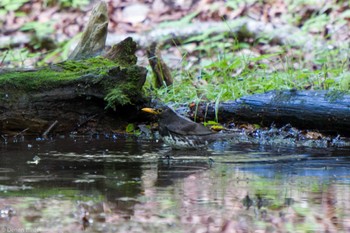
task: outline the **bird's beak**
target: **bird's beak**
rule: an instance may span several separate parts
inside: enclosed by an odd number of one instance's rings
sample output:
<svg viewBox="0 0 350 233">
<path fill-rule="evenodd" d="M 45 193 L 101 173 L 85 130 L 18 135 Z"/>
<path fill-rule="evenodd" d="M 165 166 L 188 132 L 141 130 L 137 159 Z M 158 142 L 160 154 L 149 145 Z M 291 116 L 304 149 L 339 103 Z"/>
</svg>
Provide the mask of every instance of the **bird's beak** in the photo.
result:
<svg viewBox="0 0 350 233">
<path fill-rule="evenodd" d="M 157 115 L 160 113 L 154 109 L 150 108 L 142 108 L 141 110 L 145 112 Z"/>
</svg>

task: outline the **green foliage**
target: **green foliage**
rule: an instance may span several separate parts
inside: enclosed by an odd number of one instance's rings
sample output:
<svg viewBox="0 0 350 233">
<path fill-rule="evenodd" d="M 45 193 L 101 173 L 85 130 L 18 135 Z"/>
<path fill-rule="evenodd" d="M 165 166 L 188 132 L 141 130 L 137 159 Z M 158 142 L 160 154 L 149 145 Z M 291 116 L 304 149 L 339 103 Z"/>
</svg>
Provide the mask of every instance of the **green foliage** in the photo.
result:
<svg viewBox="0 0 350 233">
<path fill-rule="evenodd" d="M 67 60 L 70 54 L 70 47 L 71 49 L 73 43 L 81 36 L 81 33 L 78 34 L 71 39 L 66 41 L 64 41 L 59 44 L 57 44 L 57 48 L 48 52 L 44 57 L 43 59 L 37 62 L 38 67 L 39 66 L 43 66 L 47 64 L 48 63 L 56 63 L 61 62 Z"/>
<path fill-rule="evenodd" d="M 101 57 L 97 57 L 89 59 L 82 61 L 67 61 L 62 63 L 56 64 L 58 72 L 51 67 L 43 67 L 37 71 L 23 72 L 5 72 L 0 74 L 0 85 L 8 85 L 14 87 L 20 87 L 26 91 L 36 90 L 50 87 L 58 82 L 66 81 L 68 82 L 80 77 L 85 74 L 90 73 L 98 75 L 101 75 L 101 68 L 107 69 L 109 67 L 114 67 L 117 65 L 109 60 Z"/>
<path fill-rule="evenodd" d="M 89 4 L 91 2 L 88 0 L 46 0 L 45 3 L 46 5 L 50 5 L 50 6 L 54 5 L 58 5 L 62 8 L 71 8 L 69 7 L 76 8 L 80 8 Z"/>
<path fill-rule="evenodd" d="M 34 49 L 38 49 L 48 47 L 55 47 L 54 43 L 50 38 L 50 37 L 54 31 L 53 22 L 49 21 L 44 23 L 42 22 L 29 22 L 23 25 L 20 29 L 22 31 L 28 31 L 33 32 L 30 43 L 33 47 Z"/>
<path fill-rule="evenodd" d="M 314 58 L 311 62 L 304 59 L 304 51 L 281 46 L 280 52 L 275 52 L 264 54 L 245 53 L 256 45 L 237 41 L 231 36 L 224 33 L 212 36 L 213 31 L 209 30 L 200 35 L 187 39 L 185 43 L 202 41 L 196 47 L 194 52 L 199 58 L 199 62 L 193 65 L 186 62 L 187 51 L 181 53 L 185 54 L 182 67 L 192 67 L 178 71 L 174 71 L 175 83 L 171 86 L 157 90 L 157 96 L 167 102 L 197 102 L 201 100 L 212 101 L 216 102 L 235 99 L 245 95 L 265 92 L 271 90 L 312 88 L 317 89 L 334 89 L 344 91 L 349 91 L 350 85 L 350 75 L 345 71 L 349 65 L 348 59 L 349 53 L 349 48 L 334 48 L 325 46 L 321 49 L 309 52 Z M 327 5 L 322 8 L 319 2 L 315 1 L 315 10 L 312 16 L 302 23 L 304 31 L 321 32 L 331 19 L 325 12 L 328 8 L 337 9 L 338 5 Z M 310 5 L 310 1 L 298 0 L 287 4 L 291 10 Z M 336 20 L 339 24 L 344 23 L 350 14 L 346 9 Z M 233 9 L 238 8 L 246 0 L 240 1 L 228 1 L 227 5 Z M 256 39 L 259 43 L 270 44 L 269 34 L 265 37 Z M 205 85 L 196 85 L 197 82 L 203 82 Z M 200 73 L 199 78 L 194 74 Z M 295 53 L 290 55 L 291 49 Z"/>
<path fill-rule="evenodd" d="M 282 48 L 277 52 L 262 54 L 250 52 L 246 49 L 253 45 L 249 45 L 245 43 L 240 43 L 226 35 L 210 36 L 210 33 L 188 39 L 188 42 L 193 41 L 202 40 L 201 44 L 195 48 L 194 53 L 198 54 L 199 62 L 193 65 L 186 61 L 187 52 L 183 52 L 184 56 L 182 67 L 191 67 L 187 69 L 178 70 L 173 72 L 174 81 L 173 85 L 156 90 L 156 96 L 166 102 L 193 102 L 197 103 L 202 100 L 215 102 L 217 107 L 220 101 L 233 100 L 249 94 L 260 93 L 272 90 L 295 89 L 303 89 L 310 86 L 314 89 L 335 89 L 345 91 L 349 91 L 350 85 L 350 75 L 344 71 L 348 65 L 348 60 L 349 48 L 332 49 L 325 46 L 324 48 L 313 52 L 315 58 L 312 63 L 304 60 L 302 51 L 295 50 L 295 54 L 286 55 L 285 51 L 289 51 L 291 48 Z M 300 57 L 299 61 L 294 59 L 295 56 Z M 313 66 L 318 66 L 318 69 L 314 69 Z M 297 64 L 298 68 L 292 67 Z"/>
<path fill-rule="evenodd" d="M 111 108 L 114 110 L 116 110 L 116 105 L 121 105 L 130 104 L 131 102 L 130 98 L 129 97 L 122 88 L 115 87 L 117 88 L 114 88 L 106 95 L 104 99 L 107 103 L 106 108 Z"/>
<path fill-rule="evenodd" d="M 88 0 L 45 0 L 44 3 L 45 7 L 52 6 L 58 6 L 62 8 L 80 8 L 89 4 L 91 2 Z M 9 12 L 14 11 L 20 11 L 20 8 L 26 3 L 30 2 L 30 0 L 1 0 L 0 3 L 0 15 L 5 15 Z"/>
<path fill-rule="evenodd" d="M 0 53 L 0 61 L 3 63 L 10 63 L 12 67 L 25 67 L 25 62 L 29 59 L 37 59 L 41 55 L 37 53 L 33 53 L 29 52 L 29 50 L 25 48 L 21 48 L 19 49 L 9 49 L 2 53 Z"/>
<path fill-rule="evenodd" d="M 42 38 L 49 35 L 53 33 L 54 29 L 53 26 L 53 22 L 44 22 L 46 23 L 40 22 L 28 22 L 21 27 L 21 31 L 34 31 L 37 37 Z"/>
<path fill-rule="evenodd" d="M 15 0 L 17 1 L 11 0 L 1 0 L 0 3 L 0 15 L 7 14 L 7 12 L 12 11 L 16 11 L 24 4 L 30 1 L 28 0 Z M 4 9 L 1 9 L 2 8 Z"/>
<path fill-rule="evenodd" d="M 129 123 L 126 128 L 126 132 L 128 133 L 132 133 L 135 129 L 135 128 L 134 124 L 130 123 Z"/>
<path fill-rule="evenodd" d="M 135 125 L 131 123 L 129 123 L 126 127 L 126 133 L 132 134 L 136 136 L 140 136 L 141 135 L 141 131 L 138 129 L 136 129 Z"/>
<path fill-rule="evenodd" d="M 307 20 L 304 24 L 302 28 L 303 30 L 310 31 L 318 31 L 316 32 L 322 31 L 329 21 L 330 20 L 329 16 L 325 14 L 320 14 L 322 15 L 317 15 Z"/>
</svg>

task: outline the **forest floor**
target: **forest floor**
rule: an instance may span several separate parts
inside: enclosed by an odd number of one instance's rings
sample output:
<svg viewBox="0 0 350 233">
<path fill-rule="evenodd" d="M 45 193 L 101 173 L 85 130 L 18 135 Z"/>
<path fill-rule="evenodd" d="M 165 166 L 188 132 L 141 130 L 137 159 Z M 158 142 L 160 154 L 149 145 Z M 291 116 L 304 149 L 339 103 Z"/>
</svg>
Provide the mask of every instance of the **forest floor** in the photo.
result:
<svg viewBox="0 0 350 233">
<path fill-rule="evenodd" d="M 349 41 L 350 11 L 348 1 L 336 1 L 332 0 L 320 1 L 304 1 L 282 0 L 261 1 L 255 0 L 230 1 L 216 0 L 141 0 L 137 1 L 131 0 L 122 0 L 112 1 L 107 1 L 110 20 L 108 30 L 110 35 L 124 35 L 130 33 L 144 34 L 157 28 L 166 27 L 174 22 L 187 18 L 185 23 L 220 22 L 245 17 L 261 22 L 270 23 L 276 28 L 286 25 L 292 25 L 308 33 L 329 41 Z M 65 59 L 74 46 L 69 42 L 76 43 L 76 37 L 83 30 L 95 2 L 84 0 L 65 1 L 61 0 L 54 1 L 42 0 L 23 0 L 18 2 L 0 3 L 0 51 L 0 67 L 26 67 L 42 64 L 38 61 L 51 62 L 57 62 Z M 259 46 L 254 49 L 256 53 L 265 54 L 268 46 Z M 184 56 L 178 52 L 177 56 Z"/>
</svg>

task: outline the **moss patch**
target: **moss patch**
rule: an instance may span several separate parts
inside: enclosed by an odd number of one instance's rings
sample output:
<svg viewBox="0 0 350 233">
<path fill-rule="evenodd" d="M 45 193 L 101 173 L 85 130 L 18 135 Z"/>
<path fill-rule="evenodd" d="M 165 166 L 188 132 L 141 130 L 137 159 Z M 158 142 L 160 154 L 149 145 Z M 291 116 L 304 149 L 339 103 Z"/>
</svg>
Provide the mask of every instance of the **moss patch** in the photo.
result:
<svg viewBox="0 0 350 233">
<path fill-rule="evenodd" d="M 86 74 L 105 75 L 107 70 L 112 67 L 118 66 L 113 62 L 108 60 L 101 57 L 96 57 L 85 60 L 79 61 L 68 61 L 54 65 L 37 69 L 38 70 L 20 71 L 15 72 L 11 71 L 5 72 L 0 74 L 0 85 L 6 88 L 10 89 L 14 88 L 23 90 L 24 91 L 34 91 L 41 90 L 54 87 L 57 85 L 61 85 L 81 77 Z"/>
<path fill-rule="evenodd" d="M 142 88 L 145 81 L 146 70 L 140 67 L 136 66 L 132 66 L 127 69 L 123 69 L 125 76 L 123 79 L 111 88 L 108 93 L 104 98 L 107 103 L 107 108 L 115 109 L 115 105 L 120 105 L 131 104 L 140 97 L 143 97 Z"/>
<path fill-rule="evenodd" d="M 117 63 L 102 57 L 97 57 L 79 61 L 70 60 L 57 64 L 33 70 L 25 71 L 5 71 L 0 74 L 0 95 L 3 96 L 10 92 L 12 97 L 26 94 L 35 93 L 66 86 L 72 86 L 74 92 L 83 95 L 95 94 L 99 96 L 103 95 L 108 107 L 114 108 L 115 105 L 123 105 L 132 103 L 134 98 L 142 95 L 141 90 L 145 80 L 146 70 L 144 68 L 133 65 L 127 67 L 121 66 Z"/>
</svg>

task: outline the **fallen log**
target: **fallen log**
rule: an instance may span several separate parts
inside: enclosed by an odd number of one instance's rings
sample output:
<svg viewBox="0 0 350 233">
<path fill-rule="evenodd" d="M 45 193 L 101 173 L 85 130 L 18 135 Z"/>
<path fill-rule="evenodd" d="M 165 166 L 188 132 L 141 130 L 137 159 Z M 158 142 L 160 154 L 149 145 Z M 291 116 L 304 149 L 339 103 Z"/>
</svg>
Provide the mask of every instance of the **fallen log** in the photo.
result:
<svg viewBox="0 0 350 233">
<path fill-rule="evenodd" d="M 146 79 L 147 69 L 136 65 L 137 59 L 135 55 L 137 45 L 130 37 L 112 47 L 104 56 L 96 56 L 102 53 L 106 37 L 108 21 L 107 7 L 105 2 L 100 2 L 95 6 L 82 38 L 77 47 L 71 55 L 68 61 L 35 69 L 0 70 L 0 135 L 9 134 L 15 134 L 26 129 L 25 134 L 43 135 L 47 137 L 48 132 L 57 133 L 65 133 L 78 130 L 82 125 L 93 132 L 117 129 L 126 125 L 138 111 L 137 105 L 142 105 L 145 101 L 142 88 Z M 88 121 L 93 122 L 91 126 L 87 125 Z"/>
<path fill-rule="evenodd" d="M 120 110 L 122 105 L 127 114 L 124 117 L 124 122 L 130 115 L 130 110 L 137 111 L 135 107 L 145 101 L 142 91 L 142 87 L 145 81 L 147 72 L 145 68 L 133 65 L 126 67 L 120 67 L 118 64 L 101 57 L 97 57 L 81 61 L 69 61 L 43 68 L 27 71 L 3 72 L 0 75 L 0 132 L 5 133 L 18 132 L 29 127 L 27 133 L 41 135 L 54 121 L 58 121 L 55 132 L 69 132 L 76 128 L 84 119 L 96 114 L 110 121 L 115 118 L 115 127 L 117 128 L 118 117 L 123 114 Z M 118 107 L 119 111 L 112 111 L 117 109 Z M 107 117 L 109 112 L 110 117 Z"/>
<path fill-rule="evenodd" d="M 222 102 L 215 106 L 215 102 L 207 104 L 203 103 L 193 107 L 190 115 L 202 118 L 206 120 L 213 120 L 217 117 L 220 122 L 230 122 L 228 121 L 255 123 L 265 126 L 269 126 L 274 123 L 277 126 L 282 126 L 288 124 L 303 129 L 317 130 L 321 132 L 350 136 L 350 95 L 339 91 L 308 91 L 285 90 L 281 91 L 272 91 L 261 94 L 250 95 L 233 101 Z"/>
</svg>

